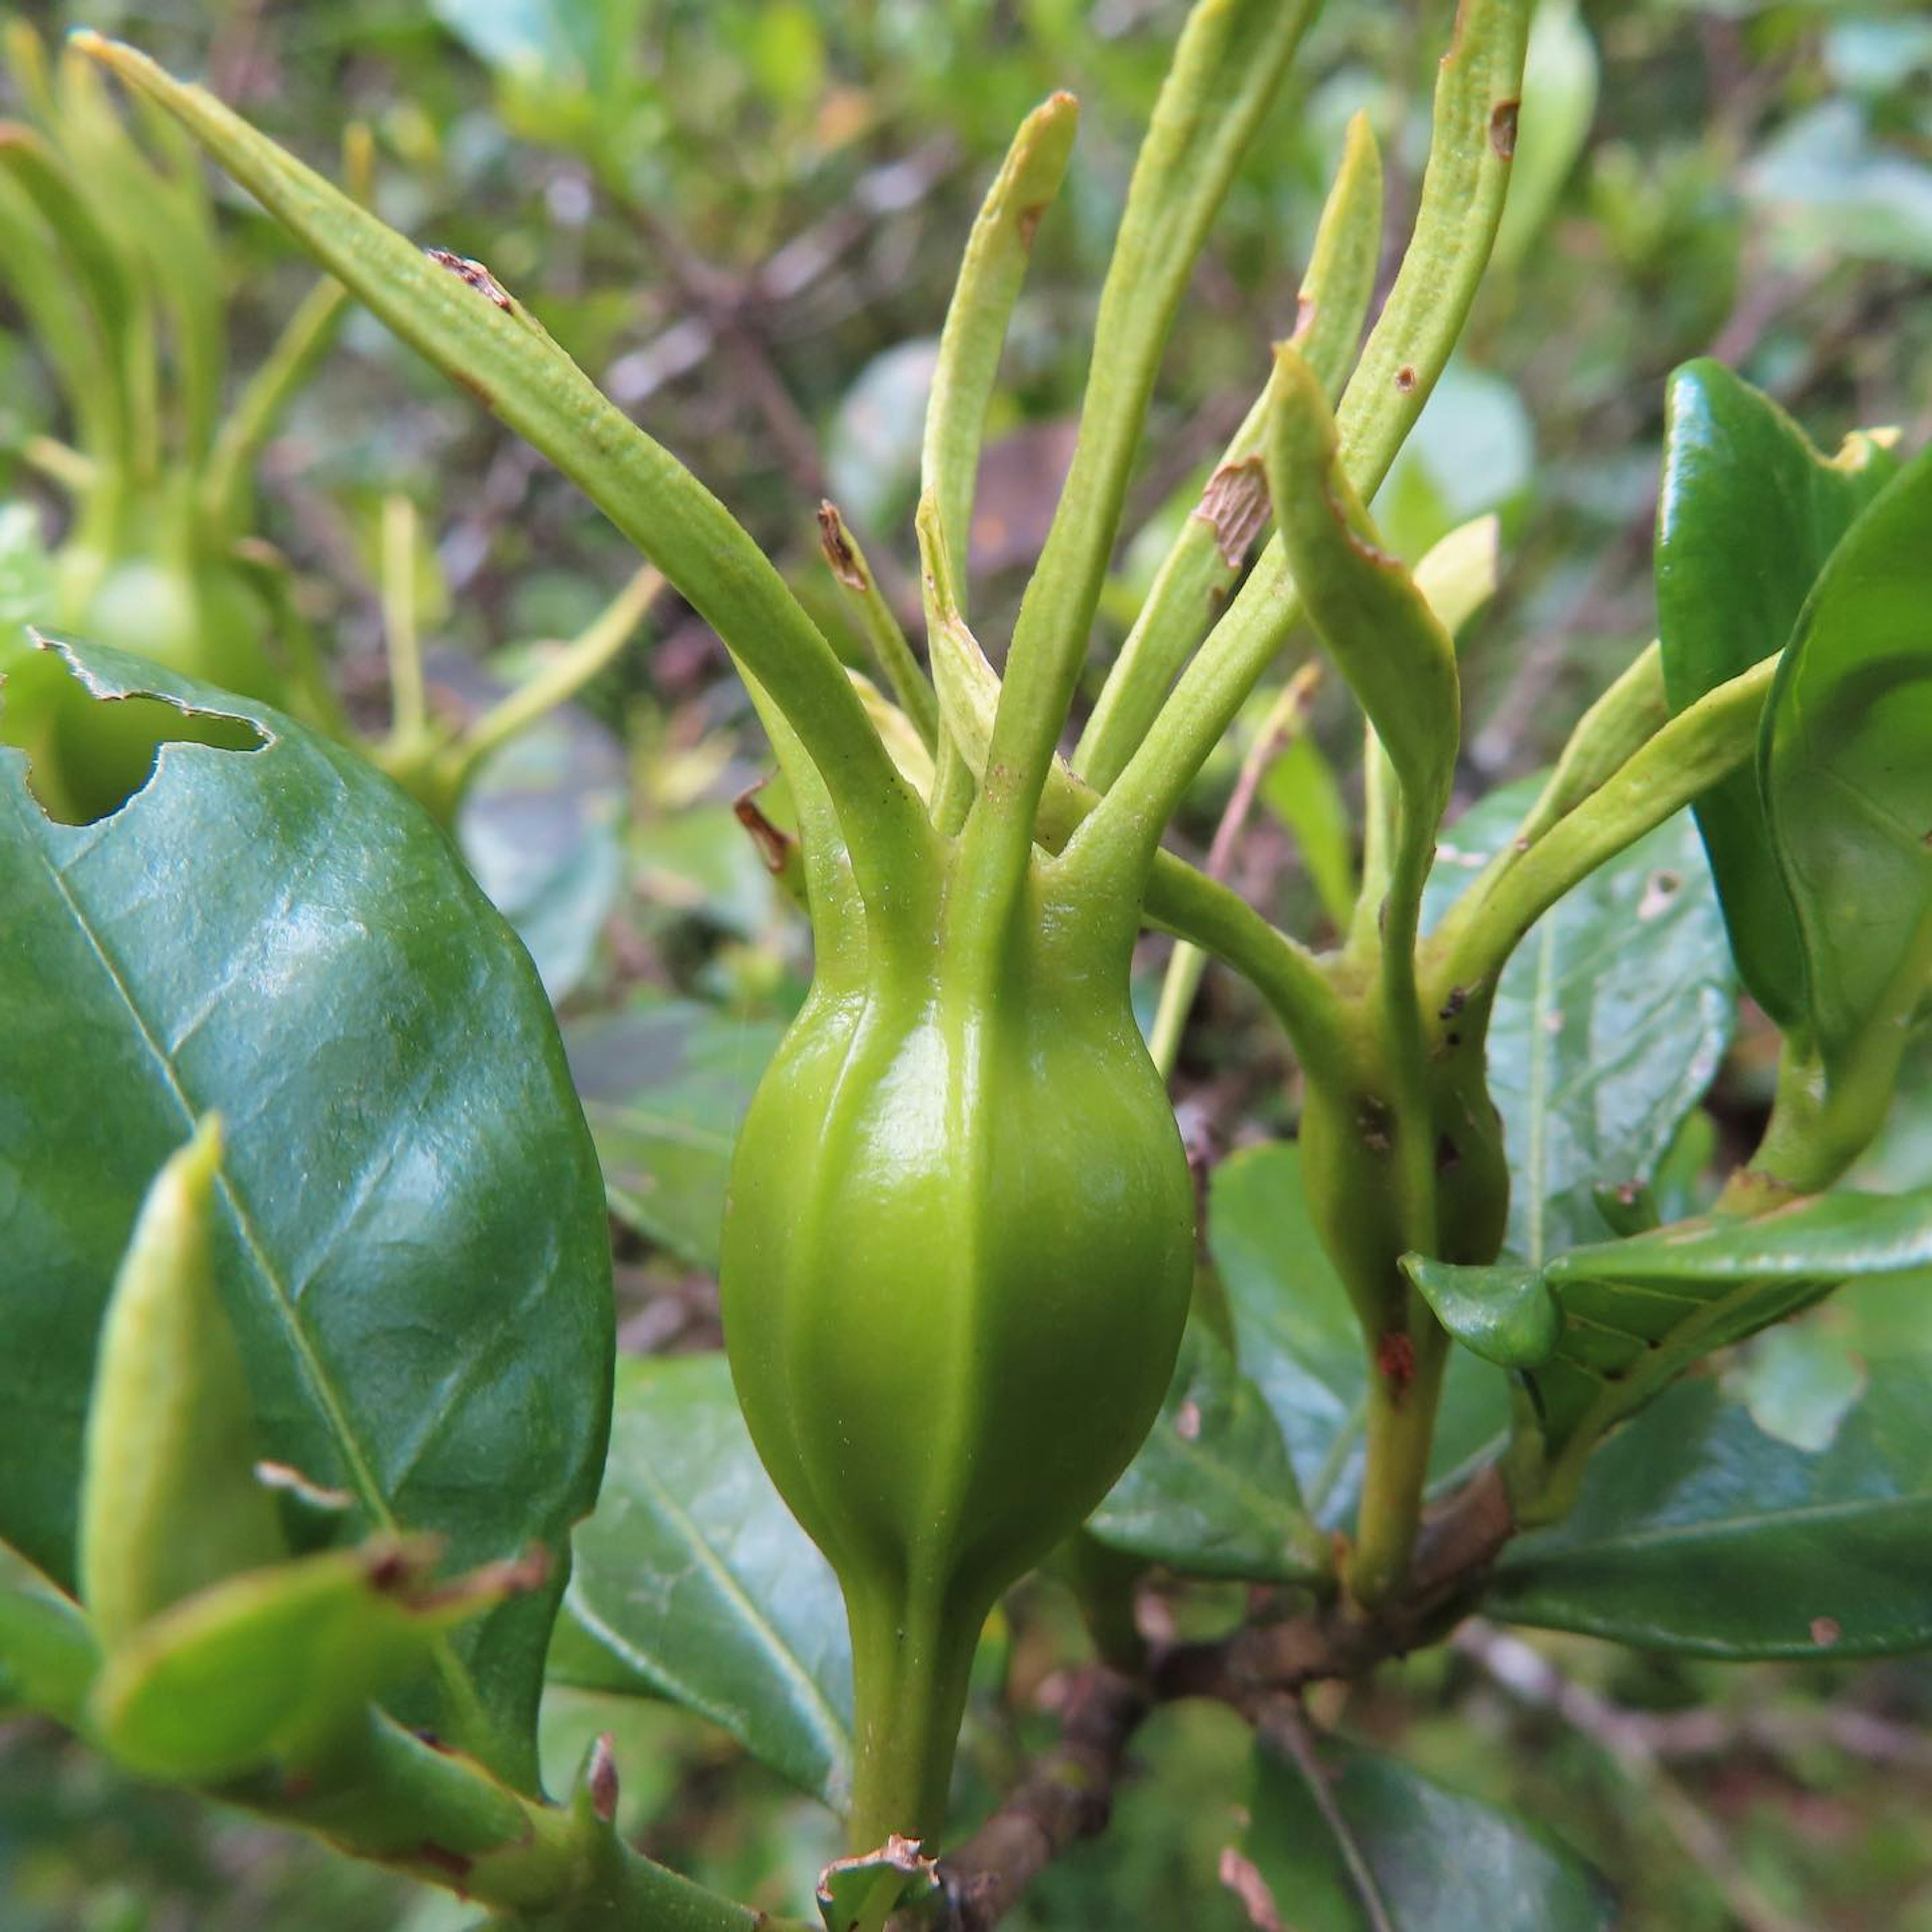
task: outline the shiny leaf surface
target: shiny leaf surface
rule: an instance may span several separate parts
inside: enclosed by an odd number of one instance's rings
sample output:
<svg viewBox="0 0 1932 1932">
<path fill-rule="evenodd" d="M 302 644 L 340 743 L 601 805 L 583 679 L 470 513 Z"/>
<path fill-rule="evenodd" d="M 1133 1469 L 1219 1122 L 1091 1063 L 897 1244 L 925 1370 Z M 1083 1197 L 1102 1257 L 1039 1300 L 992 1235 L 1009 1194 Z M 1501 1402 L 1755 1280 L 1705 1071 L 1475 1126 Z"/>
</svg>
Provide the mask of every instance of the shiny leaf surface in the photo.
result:
<svg viewBox="0 0 1932 1932">
<path fill-rule="evenodd" d="M 1932 978 L 1932 449 L 1902 472 L 1856 523 L 1817 580 L 1780 669 L 1761 742 L 1760 775 L 1772 842 L 1795 913 L 1809 1018 L 1830 1077 L 1849 1078 L 1875 1030 L 1888 1088 L 1902 1023 Z"/>
<path fill-rule="evenodd" d="M 1206 1322 L 1190 1320 L 1170 1393 L 1145 1445 L 1088 1526 L 1094 1535 L 1112 1546 L 1189 1574 L 1289 1582 L 1304 1580 L 1324 1568 L 1322 1538 L 1303 1508 L 1280 1427 L 1253 1382 L 1238 1372 L 1227 1346 Z"/>
<path fill-rule="evenodd" d="M 1932 1644 L 1932 1436 L 1924 1396 L 1929 1363 L 1923 1354 L 1872 1364 L 1870 1388 L 1822 1450 L 1810 1452 L 1763 1432 L 1745 1405 L 1706 1379 L 1682 1384 L 1604 1446 L 1593 1459 L 1575 1510 L 1560 1526 L 1520 1538 L 1505 1554 L 1485 1604 L 1490 1613 L 1522 1623 L 1588 1632 L 1642 1647 L 1730 1658 L 1904 1653 Z"/>
<path fill-rule="evenodd" d="M 1320 1768 L 1307 1768 L 1264 1733 L 1256 1741 L 1251 1817 L 1244 1849 L 1278 1911 L 1274 1922 L 1306 1932 L 1606 1932 L 1616 1921 L 1615 1900 L 1601 1878 L 1582 1861 L 1524 1818 L 1451 1791 L 1382 1754 L 1342 1742 L 1324 1746 Z M 1321 1798 L 1310 1789 L 1310 1770 L 1324 1781 Z"/>
<path fill-rule="evenodd" d="M 1699 360 L 1678 370 L 1671 382 L 1655 560 L 1658 623 L 1667 694 L 1675 712 L 1785 646 L 1813 585 L 1836 545 L 1896 466 L 1891 458 L 1864 439 L 1855 439 L 1836 460 L 1827 460 L 1779 406 L 1714 362 Z M 1760 1005 L 1787 1030 L 1805 1011 L 1797 929 L 1772 854 L 1756 776 L 1747 768 L 1712 789 L 1696 807 L 1698 824 L 1712 863 L 1741 974 Z"/>
<path fill-rule="evenodd" d="M 1366 1380 L 1364 1345 L 1354 1311 L 1319 1243 L 1308 1214 L 1297 1148 L 1288 1143 L 1242 1150 L 1216 1168 L 1210 1186 L 1208 1242 L 1232 1310 L 1240 1373 L 1253 1382 L 1280 1426 L 1294 1475 L 1310 1514 L 1325 1528 L 1345 1522 L 1352 1512 L 1360 1484 Z M 1432 1475 L 1439 1480 L 1496 1441 L 1508 1424 L 1504 1378 L 1490 1366 L 1459 1351 L 1449 1368 L 1432 1463 Z"/>
<path fill-rule="evenodd" d="M 609 1467 L 598 1510 L 574 1537 L 575 1563 L 550 1660 L 551 1681 L 586 1688 L 667 1697 L 714 1720 L 772 1768 L 837 1808 L 849 1793 L 850 1665 L 845 1617 L 836 1578 L 775 1491 L 751 1444 L 722 1354 L 624 1360 L 620 1364 Z"/>
<path fill-rule="evenodd" d="M 440 1533 L 458 1565 L 512 1556 L 532 1541 L 555 1550 L 594 1496 L 604 1440 L 611 1319 L 602 1191 L 547 1001 L 526 956 L 434 826 L 359 760 L 258 706 L 212 695 L 125 656 L 76 652 L 96 697 L 146 691 L 252 722 L 266 742 L 252 754 L 171 742 L 146 786 L 114 816 L 77 826 L 52 822 L 25 787 L 21 755 L 0 749 L 0 901 L 8 907 L 0 995 L 9 1016 L 0 1051 L 0 1248 L 10 1262 L 0 1298 L 0 1532 L 64 1586 L 71 1586 L 82 1430 L 100 1317 L 138 1205 L 154 1174 L 205 1112 L 222 1113 L 229 1142 L 212 1235 L 216 1282 L 241 1342 L 264 1452 L 357 1498 L 336 1532 L 344 1540 L 392 1526 Z M 507 1606 L 439 1646 L 436 1694 L 410 1708 L 515 1776 L 529 1776 L 541 1660 L 560 1574 L 551 1588 Z"/>
<path fill-rule="evenodd" d="M 1735 1017 L 1730 956 L 1707 866 L 1690 820 L 1681 816 L 1638 842 L 1567 896 L 1530 930 L 1504 969 L 1496 998 L 1488 1042 L 1489 1083 L 1503 1114 L 1512 1179 L 1508 1253 L 1532 1264 L 1605 1231 L 1594 1190 L 1648 1181 L 1690 1110 L 1713 1078 L 1731 1037 Z M 1509 838 L 1538 789 L 1535 780 L 1492 794 L 1448 828 L 1425 902 L 1425 922 L 1438 917 L 1460 887 Z"/>
</svg>

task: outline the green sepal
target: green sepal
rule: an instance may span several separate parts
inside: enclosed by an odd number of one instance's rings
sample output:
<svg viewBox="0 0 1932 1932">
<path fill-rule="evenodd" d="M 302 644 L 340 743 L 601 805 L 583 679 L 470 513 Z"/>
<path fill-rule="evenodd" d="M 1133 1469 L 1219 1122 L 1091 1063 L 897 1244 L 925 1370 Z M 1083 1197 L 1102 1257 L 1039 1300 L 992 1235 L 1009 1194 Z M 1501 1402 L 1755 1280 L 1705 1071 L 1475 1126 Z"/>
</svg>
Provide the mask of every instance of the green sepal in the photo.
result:
<svg viewBox="0 0 1932 1932">
<path fill-rule="evenodd" d="M 1532 1369 L 1547 1360 L 1556 1349 L 1562 1326 L 1562 1313 L 1540 1268 L 1519 1264 L 1456 1265 L 1412 1252 L 1402 1257 L 1400 1265 L 1453 1337 L 1478 1356 L 1504 1369 Z"/>
<path fill-rule="evenodd" d="M 1717 362 L 1701 359 L 1678 370 L 1670 385 L 1655 562 L 1659 634 L 1666 692 L 1674 713 L 1784 647 L 1819 574 L 1857 517 L 1896 470 L 1896 461 L 1869 436 L 1853 436 L 1836 458 L 1827 460 L 1780 408 Z M 1765 809 L 1755 774 L 1741 770 L 1706 794 L 1694 808 L 1715 877 L 1741 974 L 1758 1003 L 1786 1032 L 1802 1023 L 1807 1008 L 1798 931 L 1766 830 Z"/>
<path fill-rule="evenodd" d="M 254 1414 L 238 1342 L 214 1286 L 209 1230 L 222 1148 L 219 1126 L 211 1116 L 162 1169 L 145 1201 L 104 1320 L 88 1415 L 80 1525 L 80 1593 L 104 1644 L 110 1649 L 175 1603 L 238 1573 L 275 1562 L 287 1553 L 274 1503 L 252 1474 L 256 1453 Z"/>
<path fill-rule="evenodd" d="M 1363 506 L 1340 464 L 1338 430 L 1316 376 L 1291 345 L 1278 349 L 1265 452 L 1270 485 L 1295 581 L 1310 616 L 1383 742 L 1412 808 L 1432 825 L 1446 802 L 1458 741 L 1459 701 L 1453 642 L 1407 570 L 1378 546 Z"/>
<path fill-rule="evenodd" d="M 231 1577 L 179 1604 L 112 1648 L 88 1704 L 91 1733 L 117 1760 L 144 1776 L 187 1783 L 214 1784 L 270 1763 L 298 1768 L 320 1761 L 364 1718 L 372 1699 L 424 1668 L 439 1635 L 536 1580 L 521 1566 L 494 1566 L 444 1586 L 428 1580 L 439 1547 L 435 1539 L 380 1537 L 355 1550 L 332 1551 Z"/>
</svg>

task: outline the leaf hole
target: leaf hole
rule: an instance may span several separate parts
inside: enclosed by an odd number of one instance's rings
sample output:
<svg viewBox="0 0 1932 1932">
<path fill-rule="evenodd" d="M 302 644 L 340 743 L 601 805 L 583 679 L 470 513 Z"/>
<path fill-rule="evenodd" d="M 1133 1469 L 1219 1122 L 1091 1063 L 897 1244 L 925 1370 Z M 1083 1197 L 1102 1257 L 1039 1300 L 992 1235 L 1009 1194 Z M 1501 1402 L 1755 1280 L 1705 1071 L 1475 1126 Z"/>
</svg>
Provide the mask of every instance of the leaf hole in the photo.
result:
<svg viewBox="0 0 1932 1932">
<path fill-rule="evenodd" d="M 236 716 L 195 708 L 178 699 L 110 690 L 54 650 L 44 649 L 0 680 L 0 742 L 26 753 L 26 788 L 44 814 L 55 823 L 76 826 L 98 823 L 114 815 L 146 788 L 158 767 L 164 746 L 176 743 L 199 745 L 225 752 L 254 753 L 272 742 L 268 732 Z"/>
</svg>

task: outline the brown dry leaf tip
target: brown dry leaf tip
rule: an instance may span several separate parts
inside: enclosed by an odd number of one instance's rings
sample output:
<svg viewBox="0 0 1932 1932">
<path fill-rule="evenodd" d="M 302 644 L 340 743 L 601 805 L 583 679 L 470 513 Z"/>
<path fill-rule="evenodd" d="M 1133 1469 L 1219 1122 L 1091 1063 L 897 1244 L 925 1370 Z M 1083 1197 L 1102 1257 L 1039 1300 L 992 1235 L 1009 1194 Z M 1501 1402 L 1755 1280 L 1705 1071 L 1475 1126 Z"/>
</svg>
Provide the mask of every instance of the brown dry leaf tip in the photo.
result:
<svg viewBox="0 0 1932 1932">
<path fill-rule="evenodd" d="M 1838 1620 L 1828 1616 L 1820 1616 L 1812 1620 L 1809 1626 L 1810 1635 L 1814 1643 L 1821 1648 L 1828 1648 L 1838 1645 L 1843 1635 L 1842 1627 Z"/>
<path fill-rule="evenodd" d="M 922 1840 L 908 1839 L 895 1833 L 890 1834 L 884 1845 L 877 1850 L 832 1861 L 821 1872 L 816 1894 L 822 1904 L 834 1903 L 831 1881 L 836 1874 L 850 1870 L 884 1868 L 896 1870 L 910 1876 L 922 1876 L 936 1885 L 938 1882 L 938 1859 L 921 1855 Z"/>
<path fill-rule="evenodd" d="M 1214 530 L 1217 547 L 1225 563 L 1231 570 L 1240 568 L 1253 540 L 1267 520 L 1270 506 L 1264 463 L 1259 456 L 1220 466 L 1210 477 L 1194 514 Z"/>
<path fill-rule="evenodd" d="M 1499 103 L 1492 111 L 1490 119 L 1489 135 L 1491 147 L 1499 157 L 1506 161 L 1513 159 L 1516 142 L 1520 107 L 1520 100 L 1512 99 Z"/>
<path fill-rule="evenodd" d="M 600 1733 L 593 1745 L 586 1773 L 586 1785 L 593 1812 L 601 1822 L 609 1825 L 615 1821 L 620 1796 L 620 1779 L 614 1754 L 614 1740 L 611 1733 Z"/>
<path fill-rule="evenodd" d="M 511 298 L 482 262 L 440 248 L 427 248 L 423 252 L 430 260 L 448 270 L 496 306 L 508 313 L 513 308 Z"/>
<path fill-rule="evenodd" d="M 845 530 L 840 511 L 828 500 L 822 500 L 817 513 L 821 552 L 836 577 L 850 588 L 862 592 L 870 590 L 870 583 Z"/>
<path fill-rule="evenodd" d="M 763 781 L 733 800 L 733 814 L 751 837 L 767 872 L 778 876 L 786 871 L 794 842 L 764 813 L 756 802 L 756 793 L 763 788 Z"/>
<path fill-rule="evenodd" d="M 1287 1932 L 1269 1885 L 1254 1863 L 1232 1846 L 1223 1848 L 1220 1856 L 1218 1874 L 1220 1884 L 1236 1898 L 1256 1932 Z"/>
</svg>

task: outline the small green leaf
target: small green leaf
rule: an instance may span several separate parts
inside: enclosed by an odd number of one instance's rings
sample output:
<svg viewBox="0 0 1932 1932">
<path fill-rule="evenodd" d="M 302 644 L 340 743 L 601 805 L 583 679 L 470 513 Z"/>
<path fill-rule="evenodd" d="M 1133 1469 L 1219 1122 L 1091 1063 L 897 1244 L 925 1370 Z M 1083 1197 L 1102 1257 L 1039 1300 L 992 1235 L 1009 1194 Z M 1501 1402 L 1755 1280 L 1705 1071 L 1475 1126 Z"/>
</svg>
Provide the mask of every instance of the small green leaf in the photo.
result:
<svg viewBox="0 0 1932 1932">
<path fill-rule="evenodd" d="M 1671 380 L 1655 554 L 1658 624 L 1666 692 L 1674 712 L 1785 646 L 1816 579 L 1852 523 L 1897 469 L 1894 460 L 1867 437 L 1853 438 L 1835 460 L 1827 460 L 1780 408 L 1715 362 L 1687 364 Z M 1743 770 L 1708 791 L 1695 808 L 1742 976 L 1760 1004 L 1786 1031 L 1802 1020 L 1806 1008 L 1797 929 L 1766 830 L 1766 809 L 1755 774 Z"/>
<path fill-rule="evenodd" d="M 488 1572 L 441 1587 L 428 1582 L 434 1545 L 383 1539 L 358 1550 L 330 1552 L 232 1577 L 179 1603 L 111 1651 L 88 1702 L 88 1732 L 119 1762 L 144 1776 L 194 1784 L 218 1783 L 272 1762 L 301 1771 L 364 1716 L 370 1698 L 423 1669 L 442 1631 L 500 1603 L 519 1580 Z"/>
<path fill-rule="evenodd" d="M 668 1698 L 712 1719 L 772 1768 L 838 1810 L 850 1792 L 850 1664 L 846 1623 L 838 1588 L 827 1564 L 799 1528 L 764 1472 L 738 1408 L 722 1355 L 628 1359 L 620 1362 L 609 1466 L 598 1508 L 574 1538 L 574 1565 L 549 1665 L 551 1681 L 579 1688 Z"/>
<path fill-rule="evenodd" d="M 1928 448 L 1886 487 L 1838 544 L 1812 590 L 1778 672 L 1760 742 L 1760 781 L 1778 863 L 1790 900 L 1804 970 L 1805 1010 L 1831 1083 L 1859 1082 L 1873 1088 L 1873 1130 L 1888 1100 L 1906 1022 L 1932 978 L 1932 450 Z"/>
<path fill-rule="evenodd" d="M 628 1225 L 694 1266 L 716 1273 L 730 1156 L 752 1094 L 784 1031 L 778 1022 L 742 1018 L 694 1000 L 639 1002 L 625 1012 L 585 1018 L 566 1029 L 566 1042 L 601 1162 L 611 1211 Z"/>
<path fill-rule="evenodd" d="M 1298 1932 L 1608 1932 L 1617 1919 L 1615 1899 L 1601 1877 L 1566 1847 L 1527 1820 L 1448 1790 L 1383 1754 L 1340 1742 L 1324 1744 L 1322 1764 L 1306 1762 L 1263 1731 L 1256 1738 L 1250 1821 L 1243 1847 L 1276 1910 L 1275 1924 L 1292 1924 Z"/>
<path fill-rule="evenodd" d="M 79 1551 L 81 1595 L 103 1642 L 111 1647 L 182 1599 L 239 1571 L 275 1562 L 287 1549 L 269 1492 L 256 1480 L 254 1415 L 238 1343 L 215 1290 L 209 1227 L 222 1144 L 214 1120 L 202 1121 L 189 1144 L 169 1160 L 146 1196 L 103 1322 L 88 1418 Z"/>
<path fill-rule="evenodd" d="M 1280 1426 L 1255 1384 L 1238 1372 L 1226 1346 L 1198 1316 L 1190 1322 L 1170 1393 L 1146 1444 L 1087 1526 L 1094 1535 L 1109 1545 L 1186 1574 L 1292 1583 L 1322 1574 L 1327 1567 L 1324 1540 L 1304 1509 Z"/>
<path fill-rule="evenodd" d="M 1519 1538 L 1504 1554 L 1485 1602 L 1490 1614 L 1518 1622 L 1585 1632 L 1639 1646 L 1730 1659 L 1906 1654 L 1932 1646 L 1932 1434 L 1924 1396 L 1928 1360 L 1921 1354 L 1872 1364 L 1870 1388 L 1840 1424 L 1828 1448 L 1808 1451 L 1763 1432 L 1746 1406 L 1707 1379 L 1682 1384 L 1602 1447 L 1592 1460 L 1575 1508 L 1559 1525 Z"/>
<path fill-rule="evenodd" d="M 1540 1269 L 1504 1262 L 1486 1267 L 1454 1265 L 1412 1253 L 1402 1258 L 1402 1266 L 1450 1334 L 1478 1355 L 1504 1369 L 1534 1368 L 1549 1358 L 1556 1346 L 1561 1325 L 1559 1310 Z"/>
<path fill-rule="evenodd" d="M 1546 1507 L 1561 1510 L 1581 1477 L 1583 1455 L 1614 1424 L 1648 1402 L 1694 1361 L 1811 1304 L 1849 1277 L 1900 1274 L 1932 1262 L 1932 1189 L 1897 1197 L 1840 1192 L 1807 1199 L 1752 1219 L 1706 1215 L 1620 1241 L 1597 1243 L 1555 1257 L 1544 1270 L 1562 1312 L 1564 1325 L 1554 1358 L 1532 1372 L 1532 1383 L 1547 1450 L 1555 1467 Z"/>
</svg>

